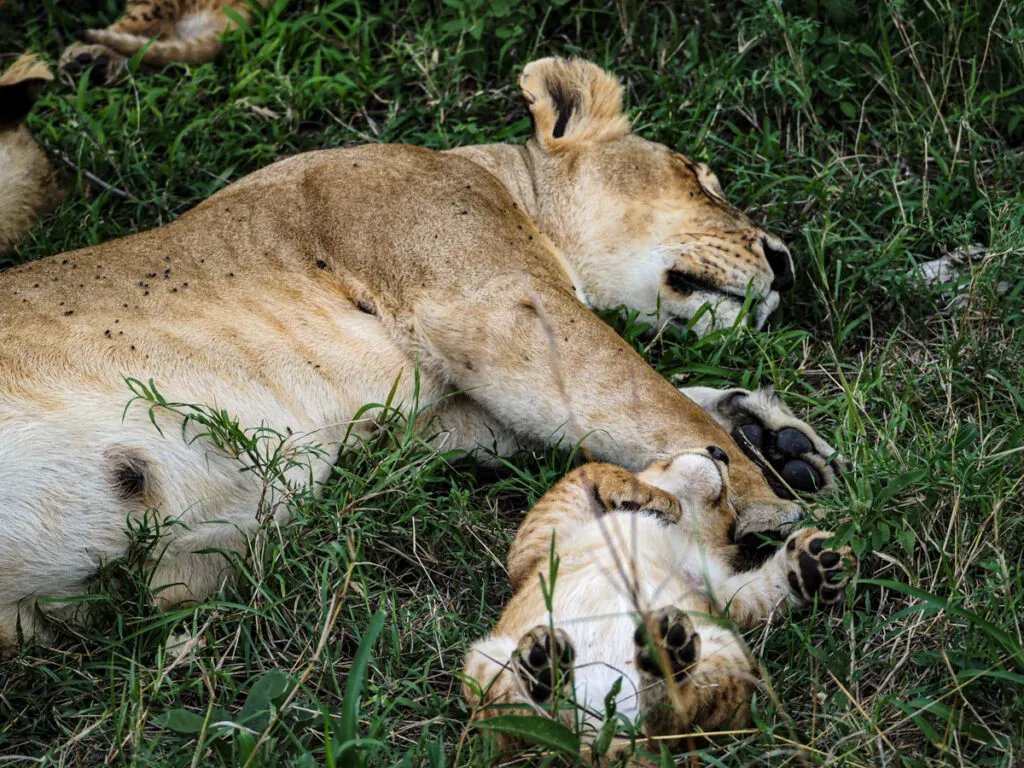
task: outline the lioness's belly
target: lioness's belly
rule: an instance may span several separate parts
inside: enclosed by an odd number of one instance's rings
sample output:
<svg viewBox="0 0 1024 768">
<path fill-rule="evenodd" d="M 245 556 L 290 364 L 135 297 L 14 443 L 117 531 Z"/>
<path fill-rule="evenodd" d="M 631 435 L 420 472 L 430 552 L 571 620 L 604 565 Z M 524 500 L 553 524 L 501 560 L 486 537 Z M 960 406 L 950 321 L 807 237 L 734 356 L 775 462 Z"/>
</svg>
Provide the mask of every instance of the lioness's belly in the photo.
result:
<svg viewBox="0 0 1024 768">
<path fill-rule="evenodd" d="M 415 367 L 372 316 L 351 308 L 324 314 L 306 308 L 290 317 L 268 295 L 255 312 L 243 301 L 231 307 L 206 306 L 155 327 L 123 315 L 99 323 L 84 310 L 80 322 L 40 336 L 37 328 L 7 328 L 0 351 L 0 580 L 0 599 L 75 593 L 101 560 L 122 554 L 127 543 L 127 518 L 140 519 L 147 508 L 157 508 L 161 518 L 176 518 L 191 528 L 175 529 L 175 550 L 233 547 L 238 532 L 253 529 L 263 492 L 260 474 L 242 470 L 251 463 L 244 454 L 234 458 L 200 435 L 206 428 L 195 425 L 182 435 L 182 418 L 194 404 L 222 411 L 244 429 L 266 427 L 264 448 L 281 441 L 300 464 L 289 472 L 295 482 L 324 480 L 342 442 L 375 429 L 373 411 L 351 425 L 352 416 L 367 403 L 382 403 L 397 380 L 394 405 L 411 407 Z M 163 397 L 173 408 L 154 408 L 145 400 L 134 401 L 127 377 Z M 420 376 L 424 399 L 437 396 L 436 387 Z M 224 521 L 224 525 L 207 525 L 209 519 Z"/>
</svg>

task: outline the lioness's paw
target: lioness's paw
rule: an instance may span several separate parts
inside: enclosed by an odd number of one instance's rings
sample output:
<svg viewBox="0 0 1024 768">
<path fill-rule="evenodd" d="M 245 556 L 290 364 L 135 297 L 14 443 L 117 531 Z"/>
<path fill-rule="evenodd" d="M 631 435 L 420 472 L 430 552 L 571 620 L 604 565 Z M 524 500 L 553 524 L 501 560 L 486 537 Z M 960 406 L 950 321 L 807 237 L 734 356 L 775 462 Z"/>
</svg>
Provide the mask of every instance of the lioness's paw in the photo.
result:
<svg viewBox="0 0 1024 768">
<path fill-rule="evenodd" d="M 839 600 L 856 567 L 856 558 L 848 545 L 834 550 L 825 546 L 832 534 L 828 532 L 811 528 L 797 531 L 786 542 L 784 552 L 787 564 L 787 579 L 793 595 L 803 601 L 811 602 L 816 596 L 821 603 L 832 604 Z"/>
<path fill-rule="evenodd" d="M 700 655 L 700 635 L 695 631 L 692 621 L 684 613 L 670 606 L 653 613 L 646 622 L 640 622 L 634 634 L 635 662 L 638 669 L 658 678 L 670 677 L 678 681 L 693 667 Z M 669 670 L 663 669 L 666 660 L 669 666 Z"/>
<path fill-rule="evenodd" d="M 60 80 L 73 87 L 77 79 L 89 70 L 91 74 L 90 85 L 111 85 L 117 82 L 125 73 L 127 58 L 102 45 L 84 42 L 70 44 L 61 55 L 59 63 Z"/>
<path fill-rule="evenodd" d="M 538 625 L 525 634 L 518 644 L 515 656 L 515 668 L 531 697 L 535 702 L 542 703 L 548 701 L 560 682 L 569 680 L 575 653 L 571 641 L 566 633 L 560 629 L 553 630 L 545 625 Z"/>
<path fill-rule="evenodd" d="M 795 417 L 776 392 L 765 390 L 752 391 L 741 389 L 716 390 L 705 386 L 680 389 L 705 410 L 730 434 L 747 456 L 760 466 L 767 481 L 777 495 L 785 499 L 794 499 L 795 493 L 812 493 L 830 489 L 839 471 L 840 458 L 833 447 L 819 437 L 810 426 Z"/>
</svg>

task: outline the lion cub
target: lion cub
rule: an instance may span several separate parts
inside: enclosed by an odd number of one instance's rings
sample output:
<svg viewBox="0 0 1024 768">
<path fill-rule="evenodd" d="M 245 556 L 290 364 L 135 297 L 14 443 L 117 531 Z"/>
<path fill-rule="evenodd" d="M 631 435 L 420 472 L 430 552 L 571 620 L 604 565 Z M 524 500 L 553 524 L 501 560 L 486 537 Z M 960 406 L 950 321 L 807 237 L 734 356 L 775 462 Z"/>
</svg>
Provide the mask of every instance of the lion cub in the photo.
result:
<svg viewBox="0 0 1024 768">
<path fill-rule="evenodd" d="M 72 44 L 63 52 L 60 62 L 61 75 L 68 79 L 95 65 L 103 69 L 103 79 L 106 84 L 114 83 L 124 72 L 126 60 L 145 47 L 141 63 L 151 66 L 160 66 L 174 62 L 200 64 L 213 60 L 221 48 L 220 36 L 227 30 L 234 28 L 235 22 L 224 10 L 229 9 L 246 23 L 250 20 L 252 3 L 265 8 L 270 0 L 126 0 L 126 12 L 120 19 L 104 29 L 85 30 L 82 34 L 83 43 Z"/>
<path fill-rule="evenodd" d="M 698 728 L 706 732 L 741 724 L 749 720 L 750 696 L 757 684 L 757 667 L 733 632 L 718 617 L 729 617 L 742 628 L 753 627 L 784 611 L 788 604 L 838 602 L 849 579 L 842 562 L 856 563 L 849 547 L 832 550 L 824 544 L 831 534 L 815 529 L 800 529 L 759 569 L 738 573 L 731 564 L 736 553 L 729 540 L 736 516 L 728 499 L 728 457 L 715 446 L 655 463 L 637 475 L 610 464 L 589 463 L 564 477 L 532 509 L 519 529 L 507 561 L 514 594 L 491 635 L 472 646 L 465 663 L 464 694 L 477 720 L 562 699 L 557 715 L 570 724 L 577 721 L 591 741 L 604 718 L 604 700 L 617 679 L 623 679 L 615 709 L 651 738 L 687 734 Z"/>
</svg>

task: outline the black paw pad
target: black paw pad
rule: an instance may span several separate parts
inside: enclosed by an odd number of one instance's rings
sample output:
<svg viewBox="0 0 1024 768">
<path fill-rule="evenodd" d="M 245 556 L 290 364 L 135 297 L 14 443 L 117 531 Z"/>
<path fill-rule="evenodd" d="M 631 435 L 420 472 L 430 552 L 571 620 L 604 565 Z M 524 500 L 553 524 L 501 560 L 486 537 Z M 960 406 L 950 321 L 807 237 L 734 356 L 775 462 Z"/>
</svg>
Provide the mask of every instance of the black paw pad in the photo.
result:
<svg viewBox="0 0 1024 768">
<path fill-rule="evenodd" d="M 785 463 L 780 474 L 785 483 L 797 491 L 806 492 L 816 491 L 821 486 L 821 476 L 811 465 L 801 460 L 793 460 Z"/>
<path fill-rule="evenodd" d="M 691 621 L 683 614 L 673 609 L 664 609 L 656 621 L 664 652 L 649 635 L 647 625 L 640 623 L 634 634 L 634 643 L 637 648 L 635 662 L 639 669 L 653 676 L 661 678 L 666 677 L 666 672 L 663 668 L 663 660 L 667 657 L 672 679 L 680 680 L 698 659 L 700 648 L 700 636 L 695 632 Z"/>
<path fill-rule="evenodd" d="M 776 438 L 776 447 L 779 452 L 793 456 L 800 456 L 812 452 L 813 448 L 811 441 L 804 435 L 794 428 L 784 428 L 778 434 Z"/>
<path fill-rule="evenodd" d="M 794 495 L 791 490 L 809 493 L 816 491 L 824 485 L 824 480 L 818 471 L 801 457 L 814 453 L 814 447 L 810 439 L 795 428 L 787 427 L 776 433 L 758 424 L 739 425 L 732 433 L 732 437 L 748 457 L 760 466 L 772 490 L 781 498 L 792 499 Z"/>
<path fill-rule="evenodd" d="M 812 556 L 805 552 L 801 552 L 798 559 L 804 590 L 804 594 L 809 600 L 819 589 L 823 581 L 823 576 L 818 561 Z"/>
<path fill-rule="evenodd" d="M 530 632 L 520 643 L 519 669 L 534 701 L 544 702 L 550 699 L 555 685 L 554 670 L 558 668 L 558 679 L 566 679 L 572 667 L 574 653 L 570 641 L 560 630 L 556 630 L 554 638 L 547 628 L 541 627 Z"/>
<path fill-rule="evenodd" d="M 753 448 L 761 451 L 764 445 L 764 432 L 760 426 L 756 424 L 746 424 L 738 427 L 732 434 L 733 439 L 749 454 L 748 448 Z"/>
</svg>

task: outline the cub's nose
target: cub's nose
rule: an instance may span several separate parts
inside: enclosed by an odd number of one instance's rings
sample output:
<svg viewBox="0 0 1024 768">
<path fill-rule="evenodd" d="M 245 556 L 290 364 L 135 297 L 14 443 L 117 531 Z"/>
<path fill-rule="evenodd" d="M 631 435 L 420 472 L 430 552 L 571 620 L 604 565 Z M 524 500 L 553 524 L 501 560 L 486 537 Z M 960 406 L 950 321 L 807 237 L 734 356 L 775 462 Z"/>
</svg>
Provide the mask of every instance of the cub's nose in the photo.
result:
<svg viewBox="0 0 1024 768">
<path fill-rule="evenodd" d="M 764 254 L 773 273 L 773 280 L 771 284 L 771 289 L 780 292 L 786 292 L 794 286 L 795 280 L 790 252 L 782 242 L 774 238 L 763 237 L 761 243 Z"/>
</svg>

